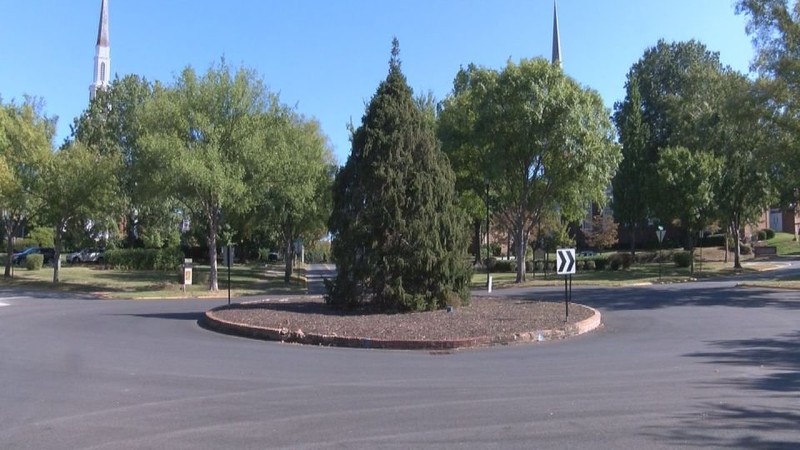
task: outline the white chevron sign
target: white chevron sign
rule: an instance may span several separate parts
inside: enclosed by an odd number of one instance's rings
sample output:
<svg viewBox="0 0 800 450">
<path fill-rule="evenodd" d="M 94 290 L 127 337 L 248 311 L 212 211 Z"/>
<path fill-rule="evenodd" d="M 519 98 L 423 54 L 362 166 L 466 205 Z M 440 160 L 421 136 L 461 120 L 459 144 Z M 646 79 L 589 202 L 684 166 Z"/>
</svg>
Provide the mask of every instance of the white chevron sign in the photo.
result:
<svg viewBox="0 0 800 450">
<path fill-rule="evenodd" d="M 556 254 L 556 262 L 557 274 L 561 275 L 576 274 L 576 268 L 575 249 L 557 249 Z"/>
</svg>

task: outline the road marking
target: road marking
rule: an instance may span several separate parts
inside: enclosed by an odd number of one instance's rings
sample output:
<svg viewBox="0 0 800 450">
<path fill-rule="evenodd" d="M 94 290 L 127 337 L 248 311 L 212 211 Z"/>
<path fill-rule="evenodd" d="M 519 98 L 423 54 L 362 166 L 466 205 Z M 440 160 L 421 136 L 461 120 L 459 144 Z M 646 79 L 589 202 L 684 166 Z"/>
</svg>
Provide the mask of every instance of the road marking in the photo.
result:
<svg viewBox="0 0 800 450">
<path fill-rule="evenodd" d="M 0 307 L 6 306 L 10 306 L 10 305 L 6 303 L 0 302 Z"/>
</svg>

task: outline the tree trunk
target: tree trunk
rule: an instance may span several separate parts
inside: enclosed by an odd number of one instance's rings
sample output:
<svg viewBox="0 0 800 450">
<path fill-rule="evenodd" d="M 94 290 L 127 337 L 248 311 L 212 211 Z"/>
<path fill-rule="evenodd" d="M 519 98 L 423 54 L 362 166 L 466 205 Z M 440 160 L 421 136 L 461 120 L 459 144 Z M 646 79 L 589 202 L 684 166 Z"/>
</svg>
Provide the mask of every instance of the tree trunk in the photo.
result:
<svg viewBox="0 0 800 450">
<path fill-rule="evenodd" d="M 637 226 L 634 224 L 629 227 L 630 235 L 630 251 L 631 255 L 635 256 L 635 250 L 636 236 Z"/>
<path fill-rule="evenodd" d="M 473 223 L 473 229 L 474 233 L 473 238 L 473 247 L 475 254 L 475 258 L 474 263 L 476 264 L 480 263 L 482 255 L 481 254 L 481 239 L 482 219 L 476 219 Z"/>
<path fill-rule="evenodd" d="M 742 269 L 741 261 L 740 254 L 741 256 L 740 235 L 740 231 L 737 223 L 731 226 L 732 229 L 731 232 L 734 243 L 734 269 Z"/>
<path fill-rule="evenodd" d="M 15 238 L 13 233 L 14 229 L 13 225 L 9 225 L 12 219 L 8 218 L 6 222 L 5 230 L 7 235 L 6 260 L 4 277 L 8 278 L 13 276 L 13 265 L 12 261 L 14 240 Z"/>
<path fill-rule="evenodd" d="M 293 272 L 294 262 L 294 247 L 291 238 L 285 238 L 285 250 L 284 257 L 285 265 L 284 282 L 287 284 L 291 282 L 291 276 Z"/>
<path fill-rule="evenodd" d="M 516 251 L 517 266 L 515 283 L 521 283 L 525 281 L 525 266 L 524 262 L 525 254 L 525 247 L 526 243 L 524 237 L 524 226 L 521 224 L 515 226 L 515 240 L 514 244 Z"/>
<path fill-rule="evenodd" d="M 54 245 L 53 268 L 53 283 L 60 283 L 60 272 L 61 264 L 60 259 L 63 236 L 63 226 L 58 225 L 56 228 L 54 235 Z"/>
<path fill-rule="evenodd" d="M 212 218 L 209 222 L 209 226 L 207 238 L 207 242 L 209 249 L 209 262 L 210 266 L 209 279 L 209 291 L 218 292 L 218 276 L 217 253 L 217 221 Z"/>
</svg>

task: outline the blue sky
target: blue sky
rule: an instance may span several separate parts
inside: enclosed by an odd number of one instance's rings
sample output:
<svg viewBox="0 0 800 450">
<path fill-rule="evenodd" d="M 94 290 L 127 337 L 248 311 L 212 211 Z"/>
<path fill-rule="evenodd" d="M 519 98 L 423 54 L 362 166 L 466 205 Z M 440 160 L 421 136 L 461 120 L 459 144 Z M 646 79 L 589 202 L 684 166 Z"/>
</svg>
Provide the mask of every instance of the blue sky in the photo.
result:
<svg viewBox="0 0 800 450">
<path fill-rule="evenodd" d="M 111 56 L 111 71 L 121 76 L 133 72 L 152 80 L 169 82 L 188 64 L 201 71 L 224 56 L 229 63 L 254 68 L 270 88 L 301 113 L 319 119 L 339 163 L 344 163 L 350 149 L 346 124 L 352 120 L 358 126 L 366 104 L 387 72 L 392 36 L 399 37 L 403 71 L 416 94 L 431 91 L 439 100 L 449 93 L 458 68 L 471 63 L 500 69 L 508 60 L 551 55 L 553 0 L 225 0 L 109 0 Z M 563 69 L 582 84 L 599 91 L 609 109 L 624 95 L 625 76 L 632 64 L 661 37 L 669 41 L 697 39 L 719 53 L 723 63 L 746 73 L 754 51 L 745 30 L 746 17 L 735 15 L 733 0 L 558 0 Z M 87 105 L 92 75 L 100 0 L 10 0 L 0 3 L 0 94 L 5 102 L 28 93 L 45 99 L 47 114 L 60 116 L 56 146 L 69 134 L 69 124 Z"/>
</svg>

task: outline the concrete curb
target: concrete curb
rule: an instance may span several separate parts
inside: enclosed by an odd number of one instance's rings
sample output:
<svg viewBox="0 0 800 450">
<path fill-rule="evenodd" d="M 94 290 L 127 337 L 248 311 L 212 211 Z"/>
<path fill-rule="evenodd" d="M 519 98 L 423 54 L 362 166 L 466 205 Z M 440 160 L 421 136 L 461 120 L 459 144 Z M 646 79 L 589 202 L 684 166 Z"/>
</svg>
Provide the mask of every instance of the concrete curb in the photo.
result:
<svg viewBox="0 0 800 450">
<path fill-rule="evenodd" d="M 602 316 L 598 310 L 584 305 L 572 304 L 592 310 L 592 317 L 573 324 L 567 324 L 561 329 L 539 330 L 496 336 L 485 336 L 448 340 L 398 340 L 376 339 L 365 337 L 348 337 L 328 335 L 308 334 L 283 328 L 275 328 L 259 327 L 223 320 L 215 315 L 216 311 L 228 309 L 228 304 L 210 310 L 205 313 L 200 323 L 205 328 L 221 333 L 250 338 L 311 345 L 402 350 L 445 350 L 517 343 L 534 342 L 562 339 L 587 333 L 602 326 Z M 250 302 L 244 304 L 254 304 L 259 302 Z"/>
</svg>

